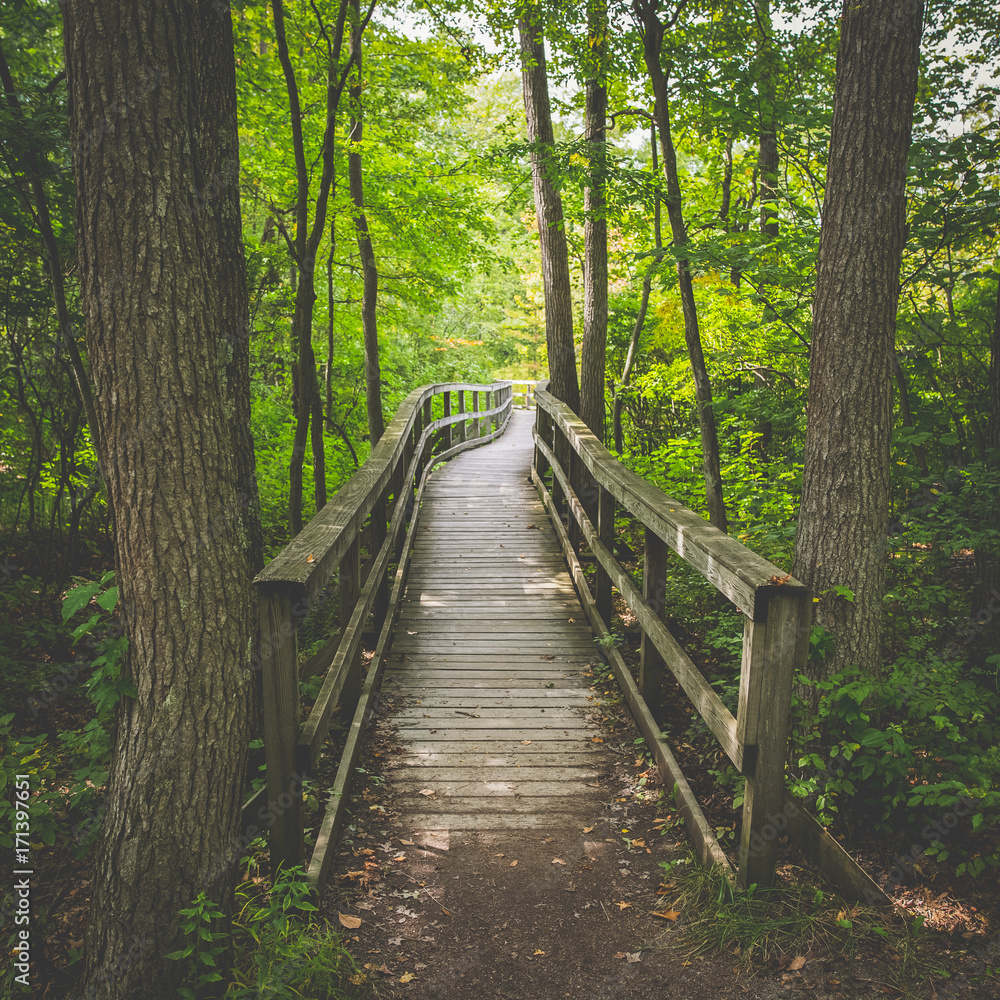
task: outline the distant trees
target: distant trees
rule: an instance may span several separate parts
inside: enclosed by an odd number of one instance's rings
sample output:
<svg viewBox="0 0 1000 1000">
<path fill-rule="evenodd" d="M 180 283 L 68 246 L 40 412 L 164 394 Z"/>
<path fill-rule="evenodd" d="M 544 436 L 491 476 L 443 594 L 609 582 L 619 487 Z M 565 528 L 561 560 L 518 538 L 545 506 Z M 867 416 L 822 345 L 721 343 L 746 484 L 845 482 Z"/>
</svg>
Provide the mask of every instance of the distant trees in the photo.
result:
<svg viewBox="0 0 1000 1000">
<path fill-rule="evenodd" d="M 120 704 L 101 838 L 95 861 L 86 947 L 86 996 L 119 1000 L 174 995 L 184 968 L 164 956 L 181 945 L 177 913 L 202 892 L 225 907 L 231 906 L 239 851 L 234 849 L 245 774 L 251 677 L 248 667 L 256 620 L 251 581 L 259 565 L 259 523 L 249 405 L 247 284 L 241 236 L 234 53 L 229 7 L 186 0 L 69 0 L 63 11 L 74 162 L 81 290 L 109 501 L 114 512 L 116 565 L 128 651 L 125 673 L 138 693 Z M 120 94 L 142 95 L 123 108 Z"/>
<path fill-rule="evenodd" d="M 889 505 L 890 443 L 893 425 L 889 362 L 894 348 L 901 258 L 906 237 L 906 174 L 924 9 L 922 0 L 869 0 L 865 4 L 843 3 L 834 108 L 814 301 L 803 484 L 793 573 L 810 587 L 818 599 L 816 618 L 833 636 L 837 646 L 822 668 L 831 671 L 853 664 L 878 677 L 882 666 L 882 632 Z"/>
</svg>

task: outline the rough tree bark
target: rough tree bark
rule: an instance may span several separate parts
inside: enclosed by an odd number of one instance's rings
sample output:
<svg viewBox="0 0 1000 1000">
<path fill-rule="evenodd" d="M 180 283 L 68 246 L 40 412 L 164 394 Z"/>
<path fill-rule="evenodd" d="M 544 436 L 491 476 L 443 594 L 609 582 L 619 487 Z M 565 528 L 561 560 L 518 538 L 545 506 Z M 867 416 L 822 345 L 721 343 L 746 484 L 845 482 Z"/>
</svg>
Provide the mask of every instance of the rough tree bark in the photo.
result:
<svg viewBox="0 0 1000 1000">
<path fill-rule="evenodd" d="M 606 210 L 606 177 L 607 167 L 606 144 L 607 93 L 606 80 L 608 16 L 606 0 L 588 0 L 587 11 L 589 49 L 586 88 L 585 131 L 588 148 L 588 166 L 590 179 L 584 193 L 584 310 L 580 384 L 581 418 L 599 440 L 604 441 L 605 419 L 605 378 L 608 317 L 608 244 Z"/>
<path fill-rule="evenodd" d="M 545 301 L 546 335 L 551 392 L 577 413 L 580 409 L 580 397 L 575 355 L 570 274 L 561 198 L 554 183 L 557 170 L 553 154 L 554 139 L 548 91 L 541 12 L 536 2 L 528 2 L 519 7 L 519 36 L 521 52 L 523 93 L 529 142 L 533 144 L 531 163 L 536 211 L 540 242 Z"/>
<path fill-rule="evenodd" d="M 163 957 L 181 944 L 177 913 L 201 891 L 229 908 L 240 854 L 236 840 L 246 758 L 251 648 L 256 619 L 252 587 L 259 526 L 249 425 L 248 302 L 241 234 L 234 52 L 229 8 L 187 0 L 71 0 L 63 8 L 75 181 L 81 293 L 100 429 L 106 450 L 105 479 L 115 518 L 116 566 L 129 649 L 125 669 L 139 695 L 120 704 L 101 838 L 96 854 L 86 948 L 86 996 L 116 999 L 173 996 L 184 966 Z"/>
<path fill-rule="evenodd" d="M 843 3 L 834 107 L 814 302 L 803 485 L 793 573 L 814 591 L 817 622 L 834 635 L 835 651 L 811 669 L 825 674 L 855 664 L 872 676 L 880 675 L 887 526 L 889 519 L 889 468 L 892 419 L 890 358 L 893 351 L 901 256 L 905 241 L 905 185 L 924 6 L 922 0 L 869 0 Z M 853 601 L 833 591 L 838 585 L 853 591 Z"/>
<path fill-rule="evenodd" d="M 378 289 L 378 270 L 365 211 L 362 159 L 360 149 L 363 133 L 363 112 L 361 102 L 362 78 L 362 24 L 360 20 L 359 0 L 351 0 L 353 13 L 351 41 L 351 52 L 356 71 L 355 79 L 350 92 L 352 121 L 350 134 L 349 171 L 350 191 L 355 210 L 354 219 L 363 278 L 363 293 L 361 310 L 365 359 L 366 396 L 370 444 L 373 449 L 385 431 L 381 399 L 381 377 L 376 310 Z"/>
<path fill-rule="evenodd" d="M 718 438 L 712 403 L 712 389 L 703 353 L 690 265 L 684 253 L 688 240 L 670 121 L 668 77 L 660 63 L 665 24 L 659 18 L 659 0 L 633 0 L 632 7 L 643 29 L 644 58 L 654 95 L 654 116 L 660 141 L 666 187 L 665 201 L 677 263 L 678 282 L 685 327 L 685 337 L 695 385 L 696 407 L 702 446 L 707 505 L 711 523 L 724 532 L 728 528 L 727 515 L 723 496 Z"/>
</svg>

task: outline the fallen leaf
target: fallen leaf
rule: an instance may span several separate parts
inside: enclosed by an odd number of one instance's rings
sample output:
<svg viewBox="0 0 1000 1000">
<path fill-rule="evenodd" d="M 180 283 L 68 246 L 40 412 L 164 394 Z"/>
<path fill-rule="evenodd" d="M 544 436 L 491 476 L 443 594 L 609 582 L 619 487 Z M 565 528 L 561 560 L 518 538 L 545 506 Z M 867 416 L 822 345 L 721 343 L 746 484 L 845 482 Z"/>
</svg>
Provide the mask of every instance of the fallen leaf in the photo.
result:
<svg viewBox="0 0 1000 1000">
<path fill-rule="evenodd" d="M 630 902 L 621 901 L 616 904 L 622 912 L 626 908 L 633 906 Z"/>
<path fill-rule="evenodd" d="M 583 829 L 583 833 L 589 833 L 593 831 L 594 827 L 592 826 L 588 826 L 590 827 L 584 827 Z"/>
<path fill-rule="evenodd" d="M 545 951 L 536 949 L 533 954 L 537 956 L 539 955 L 543 956 L 547 953 Z"/>
<path fill-rule="evenodd" d="M 416 631 L 411 631 L 407 630 L 407 635 L 413 635 L 420 634 Z"/>
<path fill-rule="evenodd" d="M 429 797 L 436 795 L 435 790 L 428 788 L 419 790 L 419 794 Z"/>
<path fill-rule="evenodd" d="M 551 661 L 555 660 L 555 654 L 542 654 L 540 658 L 544 660 Z"/>
<path fill-rule="evenodd" d="M 603 738 L 599 737 L 593 737 L 592 736 L 591 741 L 597 743 L 602 743 L 604 742 Z"/>
<path fill-rule="evenodd" d="M 315 557 L 313 554 L 309 554 L 306 558 L 306 562 L 308 563 L 312 563 L 315 561 Z"/>
<path fill-rule="evenodd" d="M 652 912 L 653 916 L 672 921 L 676 921 L 680 915 L 679 911 L 671 910 L 665 911 L 656 911 Z"/>
<path fill-rule="evenodd" d="M 622 959 L 624 959 L 627 955 L 623 952 L 618 952 L 612 957 L 617 960 Z"/>
<path fill-rule="evenodd" d="M 400 843 L 406 846 L 416 846 L 415 842 L 408 840 L 404 839 L 400 839 Z"/>
<path fill-rule="evenodd" d="M 361 926 L 362 922 L 360 918 L 350 915 L 346 915 L 338 911 L 339 922 L 345 927 L 351 929 L 355 929 Z"/>
<path fill-rule="evenodd" d="M 400 977 L 399 982 L 404 984 L 409 982 L 416 978 L 415 974 L 411 972 L 404 973 L 404 975 Z"/>
<path fill-rule="evenodd" d="M 519 861 L 515 860 L 510 863 L 510 867 L 513 867 L 517 866 L 518 862 Z"/>
<path fill-rule="evenodd" d="M 531 740 L 523 740 L 521 741 L 522 745 L 529 745 L 533 744 Z"/>
<path fill-rule="evenodd" d="M 633 964 L 641 962 L 641 953 L 637 952 L 635 953 L 628 953 L 626 956 L 628 963 Z"/>
<path fill-rule="evenodd" d="M 398 862 L 405 861 L 407 856 L 404 854 L 402 854 L 397 856 L 392 859 L 394 862 Z"/>
<path fill-rule="evenodd" d="M 803 956 L 798 956 L 793 959 L 788 968 L 792 971 L 796 971 L 802 968 L 806 963 L 806 958 Z"/>
<path fill-rule="evenodd" d="M 554 858 L 551 863 L 553 864 L 560 865 L 564 865 L 567 863 L 563 860 L 558 858 Z"/>
<path fill-rule="evenodd" d="M 635 839 L 631 841 L 631 846 L 641 848 L 647 847 L 645 841 L 641 839 Z"/>
<path fill-rule="evenodd" d="M 570 623 L 575 623 L 575 619 L 573 618 L 569 618 L 568 621 Z"/>
<path fill-rule="evenodd" d="M 503 858 L 505 855 L 503 853 L 500 853 L 493 855 L 498 858 Z"/>
</svg>

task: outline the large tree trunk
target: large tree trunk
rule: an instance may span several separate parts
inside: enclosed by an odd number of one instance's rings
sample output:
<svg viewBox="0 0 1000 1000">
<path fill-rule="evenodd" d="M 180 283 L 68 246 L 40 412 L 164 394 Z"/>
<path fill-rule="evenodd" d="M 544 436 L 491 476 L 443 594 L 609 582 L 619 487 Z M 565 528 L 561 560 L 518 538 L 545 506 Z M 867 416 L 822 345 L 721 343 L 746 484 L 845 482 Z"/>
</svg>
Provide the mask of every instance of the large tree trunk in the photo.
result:
<svg viewBox="0 0 1000 1000">
<path fill-rule="evenodd" d="M 658 18 L 658 0 L 633 0 L 633 9 L 643 26 L 644 58 L 654 94 L 654 116 L 660 140 L 666 188 L 667 215 L 677 257 L 678 284 L 684 319 L 686 342 L 695 385 L 696 407 L 703 453 L 703 466 L 710 522 L 722 531 L 727 531 L 727 517 L 722 488 L 719 446 L 712 402 L 712 389 L 703 353 L 689 261 L 683 256 L 688 241 L 670 121 L 668 79 L 660 63 L 665 26 Z"/>
<path fill-rule="evenodd" d="M 923 0 L 868 0 L 863 4 L 843 3 L 835 97 L 814 302 L 804 475 L 793 573 L 814 591 L 818 623 L 834 635 L 836 651 L 812 669 L 829 673 L 855 664 L 874 677 L 880 675 L 887 526 L 889 518 L 889 470 L 892 421 L 890 359 L 893 350 L 901 257 L 905 241 L 905 182 L 923 15 Z M 853 599 L 835 594 L 836 586 L 850 589 Z"/>
<path fill-rule="evenodd" d="M 248 304 L 241 234 L 234 54 L 230 15 L 215 5 L 185 0 L 69 0 L 63 11 L 76 191 L 81 292 L 100 426 L 106 449 L 105 478 L 115 518 L 116 563 L 129 650 L 125 670 L 139 693 L 120 705 L 101 841 L 95 859 L 86 951 L 86 993 L 99 999 L 173 996 L 184 968 L 164 955 L 181 945 L 177 912 L 201 892 L 230 908 L 239 853 L 236 841 L 245 767 L 251 646 L 256 617 L 251 585 L 257 524 L 247 384 Z"/>
<path fill-rule="evenodd" d="M 363 132 L 363 114 L 361 102 L 362 78 L 362 62 L 359 0 L 352 0 L 354 19 L 351 39 L 352 53 L 356 69 L 356 77 L 350 91 L 352 120 L 350 136 L 349 171 L 350 192 L 355 209 L 354 219 L 363 279 L 363 291 L 361 312 L 365 358 L 366 397 L 370 444 L 373 449 L 385 431 L 381 399 L 381 376 L 377 324 L 378 269 L 365 212 L 362 159 L 360 149 Z"/>
<path fill-rule="evenodd" d="M 581 409 L 575 355 L 570 274 L 561 198 L 555 185 L 557 167 L 554 161 L 554 139 L 548 92 L 543 33 L 540 10 L 536 2 L 527 2 L 520 7 L 519 22 L 523 91 L 529 142 L 533 144 L 531 163 L 537 220 L 539 232 L 544 289 L 546 321 L 546 335 L 551 392 L 577 413 Z"/>
<path fill-rule="evenodd" d="M 605 422 L 605 377 L 608 316 L 608 249 L 606 209 L 606 176 L 607 170 L 606 137 L 607 98 L 606 79 L 608 18 L 606 0 L 588 0 L 587 10 L 590 65 L 587 69 L 585 127 L 588 150 L 589 182 L 584 193 L 584 314 L 581 352 L 580 415 L 595 436 L 603 442 Z"/>
</svg>

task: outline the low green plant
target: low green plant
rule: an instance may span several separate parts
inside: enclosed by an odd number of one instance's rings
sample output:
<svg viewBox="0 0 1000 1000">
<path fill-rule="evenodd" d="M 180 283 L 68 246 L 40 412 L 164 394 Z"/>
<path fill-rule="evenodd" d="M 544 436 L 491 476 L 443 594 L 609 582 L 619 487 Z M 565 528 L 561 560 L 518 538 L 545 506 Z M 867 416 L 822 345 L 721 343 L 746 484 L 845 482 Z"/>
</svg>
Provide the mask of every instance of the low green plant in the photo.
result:
<svg viewBox="0 0 1000 1000">
<path fill-rule="evenodd" d="M 206 995 L 206 988 L 222 979 L 219 959 L 226 952 L 228 935 L 222 928 L 226 915 L 201 891 L 190 906 L 179 911 L 181 918 L 179 929 L 186 939 L 185 944 L 179 949 L 167 955 L 166 959 L 185 962 L 185 985 L 178 989 L 178 995 L 185 1000 L 196 1000 Z"/>
</svg>

